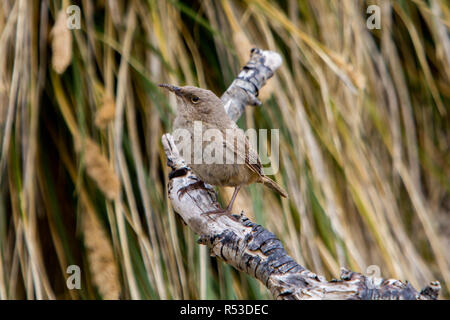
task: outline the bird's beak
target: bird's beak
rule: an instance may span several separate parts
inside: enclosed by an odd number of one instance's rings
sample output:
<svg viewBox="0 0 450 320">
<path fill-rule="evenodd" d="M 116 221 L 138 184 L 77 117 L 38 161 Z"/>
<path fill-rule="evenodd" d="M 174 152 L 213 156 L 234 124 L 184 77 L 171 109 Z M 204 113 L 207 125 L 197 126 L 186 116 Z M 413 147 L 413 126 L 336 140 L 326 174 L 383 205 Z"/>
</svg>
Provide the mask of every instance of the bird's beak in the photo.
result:
<svg viewBox="0 0 450 320">
<path fill-rule="evenodd" d="M 158 86 L 166 89 L 180 96 L 181 94 L 181 88 L 173 85 L 167 84 L 159 84 Z"/>
</svg>

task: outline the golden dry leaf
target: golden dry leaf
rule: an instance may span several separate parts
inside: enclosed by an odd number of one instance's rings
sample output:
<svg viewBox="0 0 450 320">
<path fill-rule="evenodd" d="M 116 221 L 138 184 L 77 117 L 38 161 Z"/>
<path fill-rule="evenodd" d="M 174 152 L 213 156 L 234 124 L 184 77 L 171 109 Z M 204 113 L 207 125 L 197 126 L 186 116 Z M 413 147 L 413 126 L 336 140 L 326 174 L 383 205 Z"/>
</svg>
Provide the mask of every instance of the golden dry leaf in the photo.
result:
<svg viewBox="0 0 450 320">
<path fill-rule="evenodd" d="M 82 221 L 82 226 L 84 238 L 84 242 L 87 250 L 87 255 L 89 262 L 89 266 L 93 281 L 104 300 L 117 300 L 120 296 L 120 285 L 119 274 L 112 247 L 103 227 L 94 214 L 85 211 Z"/>
<path fill-rule="evenodd" d="M 57 18 L 53 27 L 50 34 L 52 41 L 51 40 L 52 52 L 52 64 L 53 68 L 58 74 L 62 74 L 70 64 L 72 56 L 72 35 L 71 30 L 67 28 L 66 21 L 66 14 L 62 9 L 58 14 Z"/>
<path fill-rule="evenodd" d="M 97 184 L 99 188 L 105 195 L 108 199 L 113 200 L 119 194 L 120 188 L 120 181 L 108 160 L 101 152 L 100 148 L 95 142 L 88 138 L 87 138 L 84 145 L 80 143 L 76 143 L 77 152 L 80 152 L 83 146 L 85 147 L 84 154 L 85 167 L 88 174 Z"/>
<path fill-rule="evenodd" d="M 113 98 L 109 96 L 105 96 L 103 102 L 103 104 L 99 110 L 97 111 L 95 119 L 95 125 L 99 128 L 104 130 L 110 121 L 114 120 L 115 112 L 115 103 Z"/>
</svg>

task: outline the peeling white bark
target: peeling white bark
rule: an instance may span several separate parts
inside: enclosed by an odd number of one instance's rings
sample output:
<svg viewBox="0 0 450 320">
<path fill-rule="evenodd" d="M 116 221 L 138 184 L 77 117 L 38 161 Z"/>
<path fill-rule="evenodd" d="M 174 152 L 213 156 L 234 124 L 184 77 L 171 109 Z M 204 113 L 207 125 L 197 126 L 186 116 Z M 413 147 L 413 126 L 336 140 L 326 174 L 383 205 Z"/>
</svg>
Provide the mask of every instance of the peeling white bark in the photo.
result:
<svg viewBox="0 0 450 320">
<path fill-rule="evenodd" d="M 365 299 L 369 300 L 382 299 L 406 299 L 419 300 L 436 299 L 440 290 L 440 282 L 433 282 L 418 293 L 410 284 L 391 279 L 387 280 L 370 277 L 344 269 L 341 270 L 341 279 L 328 281 L 323 277 L 315 274 L 296 263 L 285 251 L 279 239 L 272 233 L 252 222 L 241 213 L 233 218 L 225 215 L 207 215 L 203 213 L 217 209 L 216 195 L 213 188 L 207 185 L 207 189 L 194 189 L 180 195 L 181 189 L 199 180 L 181 157 L 170 134 L 165 134 L 162 138 L 162 143 L 172 171 L 169 176 L 168 194 L 174 209 L 191 229 L 200 236 L 199 243 L 209 246 L 212 257 L 216 256 L 237 269 L 259 279 L 271 292 L 275 299 Z M 240 117 L 246 105 L 260 105 L 257 96 L 259 90 L 281 64 L 281 57 L 275 52 L 252 49 L 250 60 L 222 97 L 228 114 L 235 121 Z"/>
</svg>

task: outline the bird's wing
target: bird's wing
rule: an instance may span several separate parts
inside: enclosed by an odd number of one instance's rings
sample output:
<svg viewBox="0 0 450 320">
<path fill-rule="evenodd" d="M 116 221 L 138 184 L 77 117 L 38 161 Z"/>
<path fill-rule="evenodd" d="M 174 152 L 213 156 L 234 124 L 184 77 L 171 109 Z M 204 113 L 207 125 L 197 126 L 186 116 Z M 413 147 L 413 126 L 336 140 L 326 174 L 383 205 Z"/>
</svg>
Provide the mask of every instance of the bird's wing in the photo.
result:
<svg viewBox="0 0 450 320">
<path fill-rule="evenodd" d="M 223 141 L 225 152 L 231 152 L 235 156 L 235 160 L 238 164 L 240 163 L 244 164 L 253 172 L 261 176 L 264 176 L 261 163 L 258 155 L 256 151 L 251 147 L 248 139 L 240 128 L 236 130 L 233 130 L 234 136 L 234 140 L 227 136 Z"/>
</svg>

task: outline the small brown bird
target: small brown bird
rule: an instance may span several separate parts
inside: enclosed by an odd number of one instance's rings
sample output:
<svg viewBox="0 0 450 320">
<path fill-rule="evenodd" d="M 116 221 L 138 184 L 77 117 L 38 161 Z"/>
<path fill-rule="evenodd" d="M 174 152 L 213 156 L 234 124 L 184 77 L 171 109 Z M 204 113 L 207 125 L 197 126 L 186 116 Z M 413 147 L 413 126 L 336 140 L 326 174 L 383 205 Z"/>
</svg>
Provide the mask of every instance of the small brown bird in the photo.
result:
<svg viewBox="0 0 450 320">
<path fill-rule="evenodd" d="M 233 162 L 223 161 L 223 157 L 220 161 L 211 162 L 203 158 L 201 162 L 195 161 L 195 151 L 190 153 L 190 159 L 184 158 L 195 174 L 202 180 L 186 187 L 183 193 L 190 189 L 204 187 L 203 182 L 218 186 L 231 186 L 235 187 L 232 198 L 227 208 L 208 212 L 208 214 L 217 213 L 230 214 L 235 199 L 242 185 L 247 185 L 253 183 L 260 183 L 276 191 L 283 197 L 287 197 L 287 193 L 271 179 L 264 175 L 261 163 L 257 152 L 252 149 L 244 132 L 226 114 L 223 102 L 211 91 L 191 86 L 179 87 L 167 84 L 158 85 L 176 94 L 178 107 L 176 118 L 173 125 L 174 130 L 181 129 L 187 130 L 190 134 L 190 145 L 194 145 L 194 131 L 195 123 L 200 124 L 204 133 L 208 128 L 216 131 L 220 137 L 215 136 L 214 142 L 202 138 L 202 151 L 211 150 L 220 151 L 220 155 L 232 156 Z M 181 142 L 174 141 L 178 149 L 182 148 Z"/>
</svg>

